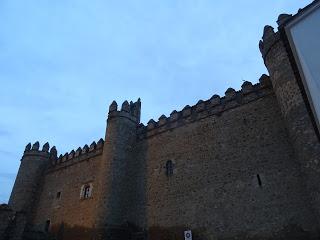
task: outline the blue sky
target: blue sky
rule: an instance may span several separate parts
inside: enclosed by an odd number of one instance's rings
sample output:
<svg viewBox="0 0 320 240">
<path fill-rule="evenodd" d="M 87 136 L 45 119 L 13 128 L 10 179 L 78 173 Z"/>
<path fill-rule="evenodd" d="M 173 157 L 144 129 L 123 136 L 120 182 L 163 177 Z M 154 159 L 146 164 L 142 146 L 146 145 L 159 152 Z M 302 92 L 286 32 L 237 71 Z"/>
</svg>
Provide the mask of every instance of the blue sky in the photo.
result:
<svg viewBox="0 0 320 240">
<path fill-rule="evenodd" d="M 230 1 L 196 0 L 163 0 L 159 1 L 141 0 L 134 1 L 104 0 L 57 0 L 53 1 L 17 0 L 1 0 L 0 5 L 0 138 L 0 203 L 8 200 L 25 145 L 29 142 L 40 141 L 41 145 L 48 141 L 52 145 L 56 145 L 60 154 L 104 137 L 107 111 L 109 105 L 114 99 L 120 104 L 125 100 L 135 100 L 140 96 L 142 101 L 142 122 L 146 123 L 151 118 L 157 119 L 162 114 L 169 115 L 172 110 L 180 110 L 187 104 L 192 105 L 201 99 L 208 99 L 214 94 L 224 95 L 225 90 L 229 87 L 239 89 L 244 79 L 256 83 L 260 75 L 266 72 L 258 47 L 264 25 L 276 26 L 277 16 L 281 13 L 296 13 L 298 9 L 312 2 L 303 0 L 276 0 L 260 1 L 256 0 Z"/>
</svg>

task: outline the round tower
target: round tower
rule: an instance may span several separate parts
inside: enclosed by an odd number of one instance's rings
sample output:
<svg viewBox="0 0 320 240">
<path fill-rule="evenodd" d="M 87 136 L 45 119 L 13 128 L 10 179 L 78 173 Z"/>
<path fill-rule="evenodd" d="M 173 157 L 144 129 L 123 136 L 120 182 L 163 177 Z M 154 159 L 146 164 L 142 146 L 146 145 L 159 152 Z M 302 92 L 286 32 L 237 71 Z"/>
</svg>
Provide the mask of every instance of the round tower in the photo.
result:
<svg viewBox="0 0 320 240">
<path fill-rule="evenodd" d="M 137 127 L 140 122 L 140 115 L 141 103 L 139 98 L 135 103 L 131 102 L 130 105 L 126 100 L 122 105 L 121 110 L 118 111 L 117 103 L 113 101 L 109 108 L 105 140 L 100 170 L 100 197 L 101 201 L 98 205 L 97 214 L 97 227 L 111 229 L 116 236 L 119 232 L 124 235 L 124 230 L 116 231 L 128 221 L 127 216 L 130 209 L 130 203 L 129 201 L 131 192 L 128 174 L 129 176 L 128 170 L 130 162 L 133 161 L 132 156 L 132 152 L 136 139 L 136 135 Z"/>
<path fill-rule="evenodd" d="M 35 142 L 31 147 L 30 143 L 26 146 L 21 162 L 20 166 L 15 182 L 9 201 L 9 205 L 13 210 L 18 211 L 23 211 L 28 214 L 32 210 L 38 189 L 41 182 L 43 173 L 49 162 L 50 156 L 48 143 L 44 144 L 42 150 L 39 150 L 39 142 Z M 53 146 L 51 154 L 54 154 L 55 149 Z"/>
<path fill-rule="evenodd" d="M 262 39 L 259 44 L 259 47 L 266 66 L 268 70 L 275 94 L 287 128 L 288 132 L 296 157 L 299 162 L 306 189 L 306 204 L 310 205 L 311 210 L 319 223 L 320 217 L 320 185 L 318 184 L 320 180 L 320 144 L 309 114 L 307 106 L 297 79 L 294 65 L 290 57 L 288 47 L 285 36 L 280 25 L 278 33 L 270 26 L 265 27 Z M 279 25 L 288 20 L 291 15 L 281 14 L 278 20 Z M 318 224 L 314 222 L 314 227 Z M 309 220 L 313 219 L 312 215 Z"/>
</svg>

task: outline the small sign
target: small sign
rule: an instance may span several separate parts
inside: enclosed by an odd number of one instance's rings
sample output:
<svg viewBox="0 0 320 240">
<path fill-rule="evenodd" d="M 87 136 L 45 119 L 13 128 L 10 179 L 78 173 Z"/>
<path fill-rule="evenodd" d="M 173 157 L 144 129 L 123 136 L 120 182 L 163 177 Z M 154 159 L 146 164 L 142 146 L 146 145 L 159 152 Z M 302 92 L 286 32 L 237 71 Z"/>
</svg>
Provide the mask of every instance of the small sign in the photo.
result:
<svg viewBox="0 0 320 240">
<path fill-rule="evenodd" d="M 188 231 L 184 231 L 184 239 L 187 240 L 192 240 L 192 234 L 191 230 L 186 230 Z"/>
</svg>

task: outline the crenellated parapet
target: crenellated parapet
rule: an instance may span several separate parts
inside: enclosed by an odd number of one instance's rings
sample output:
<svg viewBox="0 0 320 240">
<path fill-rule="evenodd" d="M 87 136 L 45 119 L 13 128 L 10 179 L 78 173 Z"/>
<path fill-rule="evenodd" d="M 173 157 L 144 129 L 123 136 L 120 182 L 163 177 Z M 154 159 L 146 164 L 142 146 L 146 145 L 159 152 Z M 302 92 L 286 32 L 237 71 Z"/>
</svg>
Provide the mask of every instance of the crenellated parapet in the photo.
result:
<svg viewBox="0 0 320 240">
<path fill-rule="evenodd" d="M 50 146 L 48 142 L 45 143 L 42 147 L 42 149 L 40 149 L 40 144 L 37 140 L 32 146 L 31 143 L 28 143 L 25 148 L 22 160 L 28 156 L 37 156 L 45 158 L 56 159 L 57 157 L 57 153 L 56 148 L 54 145 L 50 150 Z"/>
<path fill-rule="evenodd" d="M 105 226 L 113 226 L 125 224 L 127 220 L 126 216 L 133 213 L 131 212 L 135 210 L 128 207 L 133 195 L 136 195 L 135 188 L 128 188 L 128 181 L 132 181 L 132 179 L 129 180 L 128 175 L 134 161 L 135 156 L 133 156 L 132 151 L 135 146 L 137 138 L 137 128 L 140 121 L 141 103 L 140 98 L 135 102 L 124 101 L 119 110 L 117 102 L 113 101 L 109 108 L 105 138 L 105 142 L 99 166 L 99 174 L 97 177 L 100 187 L 98 199 L 100 208 L 97 214 L 96 226 L 99 228 L 105 228 Z M 101 239 L 109 239 L 109 236 L 101 236 Z M 126 190 L 124 194 L 124 189 Z"/>
<path fill-rule="evenodd" d="M 150 137 L 168 130 L 173 129 L 192 122 L 214 115 L 220 115 L 226 111 L 251 102 L 270 94 L 273 92 L 269 76 L 265 75 L 260 76 L 259 83 L 256 84 L 246 81 L 242 84 L 242 90 L 237 91 L 232 88 L 228 88 L 225 93 L 225 96 L 221 97 L 218 95 L 213 95 L 209 100 L 200 100 L 196 105 L 192 106 L 187 105 L 180 111 L 173 110 L 169 116 L 161 115 L 157 121 L 152 119 L 148 121 L 147 126 L 141 123 L 138 128 L 138 138 L 141 139 Z"/>
<path fill-rule="evenodd" d="M 89 147 L 87 144 L 75 150 L 71 150 L 71 151 L 63 155 L 57 156 L 57 150 L 55 146 L 51 147 L 51 150 L 49 143 L 45 143 L 40 149 L 40 144 L 38 141 L 33 144 L 29 143 L 26 145 L 22 160 L 36 157 L 38 159 L 49 159 L 50 164 L 48 164 L 49 169 L 52 169 L 56 167 L 68 165 L 97 155 L 102 154 L 103 146 L 105 141 L 101 138 L 98 142 L 93 141 Z"/>
<path fill-rule="evenodd" d="M 268 54 L 271 48 L 279 41 L 280 41 L 280 32 L 275 32 L 273 27 L 268 25 L 264 27 L 264 29 L 262 39 L 259 43 L 259 48 L 261 53 L 264 60 L 265 62 L 266 57 Z"/>
<path fill-rule="evenodd" d="M 277 42 L 281 41 L 281 31 L 277 31 L 275 32 L 273 27 L 268 25 L 264 27 L 262 39 L 259 43 L 259 48 L 261 53 L 264 60 L 265 61 L 267 56 L 269 52 Z M 283 28 L 284 25 L 293 18 L 293 14 L 289 14 L 283 13 L 278 16 L 277 24 L 279 29 Z"/>
<path fill-rule="evenodd" d="M 60 168 L 61 167 L 65 167 L 95 156 L 98 155 L 102 154 L 104 142 L 105 141 L 101 138 L 98 142 L 93 141 L 89 147 L 86 143 L 82 148 L 80 147 L 75 150 L 71 150 L 71 151 L 64 154 L 60 154 L 59 157 L 55 158 L 51 158 L 51 164 L 50 169 Z"/>
<path fill-rule="evenodd" d="M 111 119 L 117 117 L 121 117 L 126 118 L 137 123 L 141 122 L 140 121 L 141 109 L 141 104 L 140 97 L 136 102 L 132 102 L 124 101 L 122 104 L 121 109 L 118 110 L 118 105 L 116 101 L 113 101 L 110 106 L 109 109 L 108 118 Z"/>
<path fill-rule="evenodd" d="M 56 159 L 57 152 L 55 147 L 50 148 L 49 142 L 44 144 L 41 149 L 40 144 L 38 141 L 33 144 L 29 143 L 26 146 L 22 157 L 20 166 L 16 180 L 9 201 L 9 206 L 15 211 L 26 211 L 26 217 L 29 219 L 32 215 L 33 208 L 35 203 L 34 200 L 38 194 L 39 188 L 43 178 L 45 170 L 50 166 L 50 162 L 54 159 Z"/>
</svg>

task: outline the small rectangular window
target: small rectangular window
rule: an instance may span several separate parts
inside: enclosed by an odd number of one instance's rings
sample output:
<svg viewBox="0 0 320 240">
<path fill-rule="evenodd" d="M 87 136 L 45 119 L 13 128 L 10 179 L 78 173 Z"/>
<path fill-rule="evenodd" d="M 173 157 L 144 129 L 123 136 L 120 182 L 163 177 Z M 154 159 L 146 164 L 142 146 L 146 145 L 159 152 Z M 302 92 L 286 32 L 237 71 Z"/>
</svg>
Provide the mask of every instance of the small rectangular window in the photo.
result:
<svg viewBox="0 0 320 240">
<path fill-rule="evenodd" d="M 166 163 L 166 167 L 165 165 L 166 171 L 166 175 L 169 177 L 173 175 L 173 162 L 170 160 L 169 159 Z"/>
<path fill-rule="evenodd" d="M 60 199 L 61 197 L 61 192 L 59 192 L 61 191 L 57 192 L 56 197 L 56 199 Z"/>
</svg>

